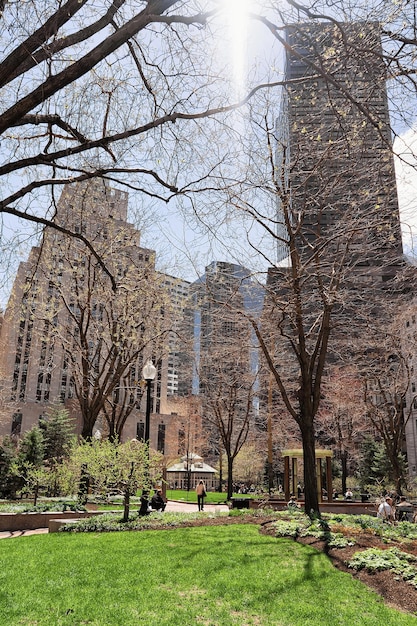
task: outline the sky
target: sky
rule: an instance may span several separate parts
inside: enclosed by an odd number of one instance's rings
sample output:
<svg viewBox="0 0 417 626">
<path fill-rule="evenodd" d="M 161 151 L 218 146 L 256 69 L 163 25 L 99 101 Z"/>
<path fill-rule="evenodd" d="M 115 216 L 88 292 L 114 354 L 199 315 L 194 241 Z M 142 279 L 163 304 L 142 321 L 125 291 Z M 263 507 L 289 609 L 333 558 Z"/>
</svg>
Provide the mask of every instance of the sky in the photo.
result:
<svg viewBox="0 0 417 626">
<path fill-rule="evenodd" d="M 416 241 L 413 243 L 417 235 L 417 176 L 416 172 L 417 162 L 416 156 L 417 152 L 417 127 L 409 130 L 394 142 L 394 150 L 403 157 L 395 159 L 397 185 L 397 190 L 400 208 L 400 213 L 402 225 L 402 231 L 404 250 L 406 254 L 417 255 Z"/>
<path fill-rule="evenodd" d="M 172 267 L 182 279 L 193 281 L 203 274 L 206 266 L 214 260 L 225 261 L 242 264 L 255 272 L 265 272 L 269 264 L 247 244 L 247 233 L 246 226 L 236 221 L 225 225 L 219 230 L 217 239 L 213 237 L 213 233 L 207 234 L 193 230 L 188 222 L 179 215 L 174 202 L 158 208 L 158 218 L 150 229 L 144 232 L 143 244 L 158 248 L 160 269 L 169 273 Z M 267 82 L 271 68 L 277 69 L 276 59 L 280 54 L 280 47 L 267 32 L 265 26 L 251 19 L 250 13 L 259 11 L 259 0 L 228 0 L 224 4 L 225 8 L 220 18 L 222 24 L 227 26 L 217 51 L 223 62 L 228 58 L 233 78 L 234 97 L 237 102 L 248 93 L 247 76 L 249 70 L 257 73 L 259 82 Z M 251 240 L 255 245 L 261 243 L 265 249 L 264 232 L 253 226 L 250 234 Z M 269 257 L 273 259 L 275 245 L 272 241 Z"/>
</svg>

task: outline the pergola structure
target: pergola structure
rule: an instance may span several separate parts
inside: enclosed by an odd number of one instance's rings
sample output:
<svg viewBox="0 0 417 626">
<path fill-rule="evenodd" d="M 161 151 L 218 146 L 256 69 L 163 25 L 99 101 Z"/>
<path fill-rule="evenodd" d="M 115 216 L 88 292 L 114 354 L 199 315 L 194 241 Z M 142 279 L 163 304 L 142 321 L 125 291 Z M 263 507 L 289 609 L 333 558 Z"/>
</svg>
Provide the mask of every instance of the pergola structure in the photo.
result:
<svg viewBox="0 0 417 626">
<path fill-rule="evenodd" d="M 282 455 L 284 459 L 284 491 L 286 500 L 288 501 L 291 493 L 296 494 L 297 492 L 298 473 L 297 460 L 303 458 L 303 449 L 282 450 Z M 315 453 L 317 472 L 317 489 L 319 502 L 323 502 L 322 481 L 322 460 L 326 459 L 326 470 L 327 498 L 329 502 L 332 502 L 332 483 L 331 460 L 333 452 L 329 450 L 320 449 L 316 449 Z"/>
</svg>

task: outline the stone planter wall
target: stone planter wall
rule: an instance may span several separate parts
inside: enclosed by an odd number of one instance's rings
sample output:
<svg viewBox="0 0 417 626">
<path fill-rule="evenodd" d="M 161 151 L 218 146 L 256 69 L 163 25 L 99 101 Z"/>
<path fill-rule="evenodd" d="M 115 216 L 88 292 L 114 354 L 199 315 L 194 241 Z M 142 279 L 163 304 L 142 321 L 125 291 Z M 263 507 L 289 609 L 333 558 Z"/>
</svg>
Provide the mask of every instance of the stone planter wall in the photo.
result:
<svg viewBox="0 0 417 626">
<path fill-rule="evenodd" d="M 40 528 L 48 528 L 50 519 L 68 520 L 71 519 L 79 519 L 102 514 L 107 511 L 84 512 L 68 511 L 63 513 L 59 512 L 48 511 L 43 513 L 34 512 L 32 513 L 17 513 L 13 514 L 9 513 L 0 513 L 0 532 L 7 531 L 32 530 Z"/>
</svg>

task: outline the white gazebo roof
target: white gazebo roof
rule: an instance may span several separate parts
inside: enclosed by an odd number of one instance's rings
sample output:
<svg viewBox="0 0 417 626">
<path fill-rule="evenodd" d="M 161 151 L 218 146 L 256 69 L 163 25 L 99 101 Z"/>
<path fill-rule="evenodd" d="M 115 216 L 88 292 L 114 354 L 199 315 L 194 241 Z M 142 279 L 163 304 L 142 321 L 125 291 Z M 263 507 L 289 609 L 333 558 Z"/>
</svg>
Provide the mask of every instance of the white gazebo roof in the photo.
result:
<svg viewBox="0 0 417 626">
<path fill-rule="evenodd" d="M 192 473 L 197 473 L 214 474 L 218 471 L 206 463 L 204 463 L 202 458 L 196 454 L 191 454 L 191 452 L 188 456 L 188 465 L 187 462 L 187 456 L 182 456 L 181 461 L 167 468 L 167 473 L 187 473 L 188 470 Z"/>
</svg>

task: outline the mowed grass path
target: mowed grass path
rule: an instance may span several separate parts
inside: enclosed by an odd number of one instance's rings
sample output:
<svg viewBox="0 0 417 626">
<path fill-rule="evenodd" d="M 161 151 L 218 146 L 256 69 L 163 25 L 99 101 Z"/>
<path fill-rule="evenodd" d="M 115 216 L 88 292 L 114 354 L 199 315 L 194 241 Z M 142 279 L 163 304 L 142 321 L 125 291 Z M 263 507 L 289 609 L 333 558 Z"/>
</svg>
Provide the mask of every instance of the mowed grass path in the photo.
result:
<svg viewBox="0 0 417 626">
<path fill-rule="evenodd" d="M 0 546 L 0 625 L 67 625 L 126 626 L 135 625 L 158 626 L 177 626 L 200 625 L 204 626 L 329 625 L 417 625 L 417 618 L 386 607 L 378 596 L 348 575 L 335 570 L 325 555 L 288 539 L 276 539 L 259 534 L 258 527 L 250 525 L 234 525 L 170 530 L 90 534 L 52 534 L 2 540 Z"/>
</svg>

